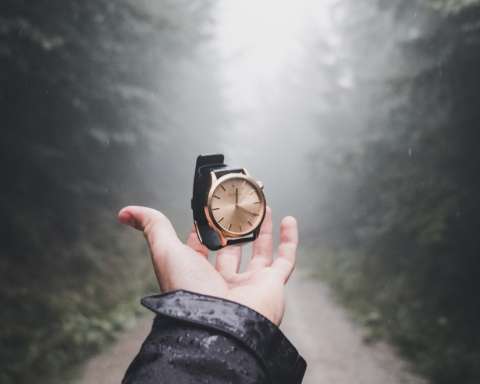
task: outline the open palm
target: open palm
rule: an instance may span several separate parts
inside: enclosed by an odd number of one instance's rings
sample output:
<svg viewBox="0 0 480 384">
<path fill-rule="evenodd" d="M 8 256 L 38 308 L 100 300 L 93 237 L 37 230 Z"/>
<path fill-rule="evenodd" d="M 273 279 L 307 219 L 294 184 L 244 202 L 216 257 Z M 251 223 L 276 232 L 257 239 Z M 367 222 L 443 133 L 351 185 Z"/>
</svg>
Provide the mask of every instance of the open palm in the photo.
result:
<svg viewBox="0 0 480 384">
<path fill-rule="evenodd" d="M 280 242 L 276 259 L 273 258 L 273 235 L 271 210 L 267 206 L 267 212 L 258 237 L 253 243 L 252 256 L 244 272 L 239 272 L 242 255 L 242 246 L 234 245 L 223 248 L 217 252 L 214 267 L 208 260 L 208 249 L 200 243 L 194 230 L 189 234 L 185 244 L 180 241 L 170 221 L 160 212 L 150 208 L 137 206 L 128 206 L 119 211 L 119 220 L 143 232 L 148 242 L 153 264 L 160 288 L 164 292 L 181 289 L 231 300 L 247 306 L 257 311 L 277 325 L 281 322 L 284 310 L 284 287 L 295 266 L 296 249 L 298 242 L 298 232 L 296 220 L 290 216 L 283 218 L 280 227 Z"/>
</svg>

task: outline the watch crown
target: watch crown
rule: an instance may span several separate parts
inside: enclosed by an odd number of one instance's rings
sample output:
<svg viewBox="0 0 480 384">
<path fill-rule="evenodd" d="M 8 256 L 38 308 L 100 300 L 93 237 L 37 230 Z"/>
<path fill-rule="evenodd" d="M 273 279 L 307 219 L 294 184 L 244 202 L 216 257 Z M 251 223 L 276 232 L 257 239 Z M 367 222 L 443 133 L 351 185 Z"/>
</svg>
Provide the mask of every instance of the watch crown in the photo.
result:
<svg viewBox="0 0 480 384">
<path fill-rule="evenodd" d="M 259 188 L 263 190 L 264 186 L 263 182 L 258 180 L 257 179 L 257 183 L 259 187 Z"/>
</svg>

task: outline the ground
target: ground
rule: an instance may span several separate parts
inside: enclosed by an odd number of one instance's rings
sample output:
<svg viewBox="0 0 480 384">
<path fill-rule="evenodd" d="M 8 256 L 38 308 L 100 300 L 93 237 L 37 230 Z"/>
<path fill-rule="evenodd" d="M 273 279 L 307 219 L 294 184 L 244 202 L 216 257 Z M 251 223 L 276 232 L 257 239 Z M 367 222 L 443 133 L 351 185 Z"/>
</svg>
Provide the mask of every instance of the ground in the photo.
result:
<svg viewBox="0 0 480 384">
<path fill-rule="evenodd" d="M 311 278 L 304 271 L 297 271 L 289 283 L 287 291 L 287 311 L 281 328 L 308 362 L 308 369 L 303 384 L 423 384 L 424 382 L 410 373 L 407 364 L 395 354 L 392 348 L 384 343 L 366 344 L 364 340 L 365 332 L 351 321 L 346 311 L 336 303 L 327 287 L 317 279 Z M 119 384 L 128 365 L 137 352 L 150 327 L 152 317 L 145 317 L 132 329 L 124 333 L 112 347 L 88 361 L 82 370 L 77 384 Z"/>
</svg>

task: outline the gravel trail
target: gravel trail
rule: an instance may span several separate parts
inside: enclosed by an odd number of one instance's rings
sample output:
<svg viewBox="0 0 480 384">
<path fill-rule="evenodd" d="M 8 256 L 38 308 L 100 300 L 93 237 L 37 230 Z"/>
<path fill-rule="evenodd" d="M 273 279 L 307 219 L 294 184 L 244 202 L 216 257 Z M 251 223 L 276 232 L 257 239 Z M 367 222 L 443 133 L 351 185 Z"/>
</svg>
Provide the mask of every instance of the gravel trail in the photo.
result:
<svg viewBox="0 0 480 384">
<path fill-rule="evenodd" d="M 308 278 L 306 272 L 296 271 L 294 278 L 289 282 L 287 292 L 287 311 L 281 328 L 306 359 L 309 365 L 303 384 L 424 384 L 425 382 L 409 373 L 408 366 L 394 353 L 393 349 L 384 343 L 366 344 L 363 341 L 365 333 L 349 319 L 347 312 L 333 300 L 327 287 L 316 279 Z M 119 384 L 129 363 L 133 359 L 150 328 L 152 316 L 148 316 L 139 321 L 135 327 L 122 335 L 112 347 L 89 360 L 81 371 L 80 378 L 76 384 Z"/>
</svg>

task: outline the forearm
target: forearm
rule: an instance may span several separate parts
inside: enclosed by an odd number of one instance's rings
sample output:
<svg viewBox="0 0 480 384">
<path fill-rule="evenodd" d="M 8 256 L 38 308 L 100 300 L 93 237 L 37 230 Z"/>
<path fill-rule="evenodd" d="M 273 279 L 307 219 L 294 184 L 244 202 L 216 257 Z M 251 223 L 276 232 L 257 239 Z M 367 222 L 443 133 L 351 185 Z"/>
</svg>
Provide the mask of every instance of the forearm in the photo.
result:
<svg viewBox="0 0 480 384">
<path fill-rule="evenodd" d="M 299 355 L 296 350 L 275 325 L 256 312 L 244 306 L 225 300 L 184 291 L 176 291 L 166 294 L 146 298 L 141 302 L 157 314 L 151 332 L 145 341 L 139 353 L 130 366 L 123 381 L 124 384 L 174 383 L 179 384 L 204 381 L 212 384 L 229 383 L 286 383 L 293 384 L 301 382 L 306 367 L 305 362 Z"/>
</svg>

